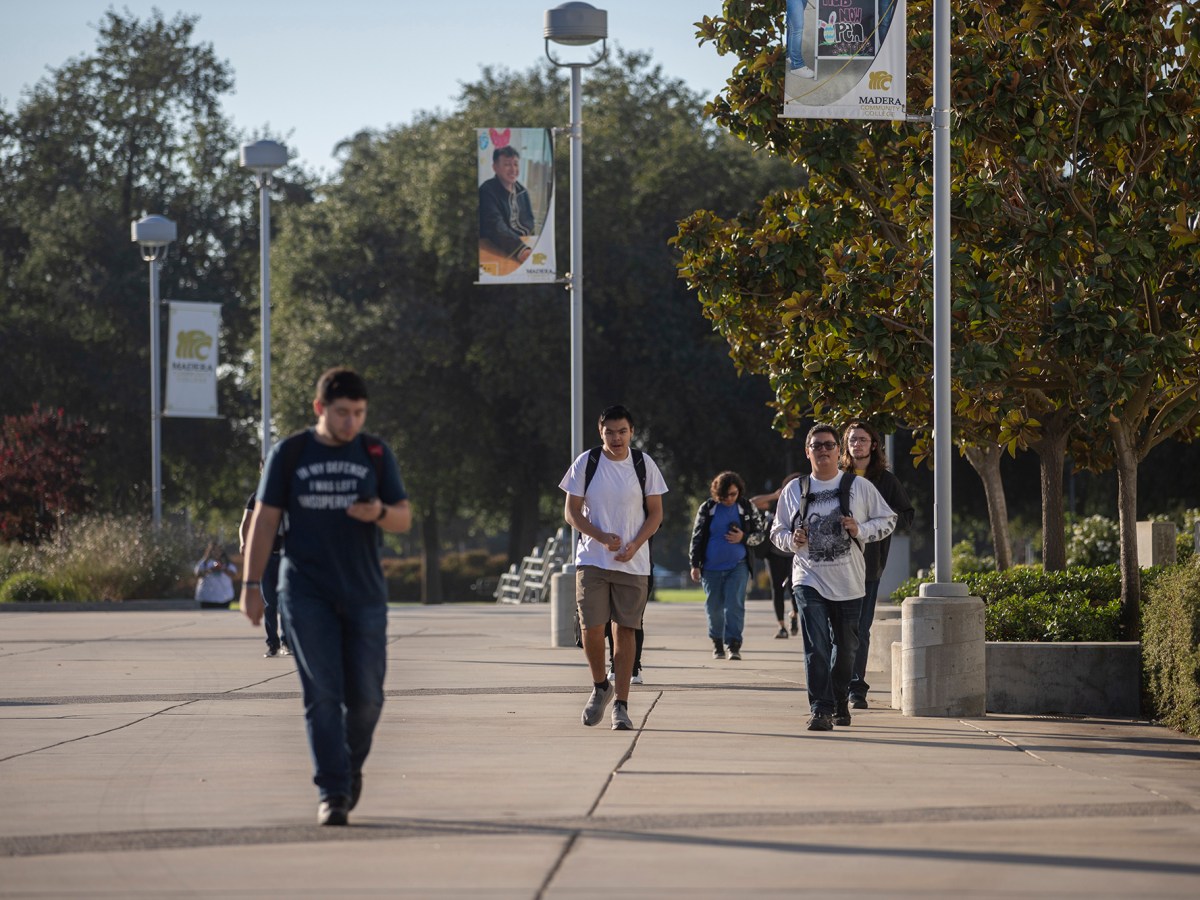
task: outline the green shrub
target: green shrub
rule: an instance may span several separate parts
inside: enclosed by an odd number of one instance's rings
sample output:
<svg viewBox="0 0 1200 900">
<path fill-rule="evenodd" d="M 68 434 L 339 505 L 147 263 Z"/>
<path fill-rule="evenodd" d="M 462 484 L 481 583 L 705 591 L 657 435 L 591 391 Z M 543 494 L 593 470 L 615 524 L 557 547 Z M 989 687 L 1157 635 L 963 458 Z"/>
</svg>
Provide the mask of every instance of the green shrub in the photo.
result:
<svg viewBox="0 0 1200 900">
<path fill-rule="evenodd" d="M 31 551 L 27 546 L 17 542 L 11 543 L 0 543 L 0 583 L 4 582 L 12 575 L 29 567 L 27 561 Z"/>
<path fill-rule="evenodd" d="M 1115 641 L 1119 639 L 1120 617 L 1120 598 L 1099 605 L 1095 604 L 1082 591 L 1067 591 L 1060 594 L 1041 592 L 1032 595 L 1003 597 L 985 605 L 985 634 L 988 641 L 1022 641 L 1045 642 L 1081 641 Z"/>
<path fill-rule="evenodd" d="M 974 543 L 968 540 L 963 540 L 951 547 L 951 563 L 953 572 L 971 573 L 995 570 L 995 559 L 989 555 L 981 557 L 976 553 Z"/>
<path fill-rule="evenodd" d="M 966 584 L 971 594 L 980 597 L 985 603 L 986 639 L 990 641 L 1109 641 L 1119 639 L 1120 573 L 1117 565 L 1093 568 L 1075 567 L 1056 572 L 1046 572 L 1039 566 L 1017 566 L 1002 572 L 955 573 L 953 581 Z M 918 595 L 920 580 L 915 578 L 902 583 L 891 596 L 895 602 Z M 1143 586 L 1150 584 L 1163 572 L 1159 569 L 1143 571 Z"/>
<path fill-rule="evenodd" d="M 47 577 L 31 572 L 22 572 L 10 576 L 0 586 L 0 603 L 45 603 L 59 601 L 61 597 L 56 585 Z"/>
<path fill-rule="evenodd" d="M 1200 558 L 1194 556 L 1189 563 L 1159 577 L 1154 585 L 1143 594 L 1143 663 L 1148 700 L 1158 719 L 1168 726 L 1200 737 Z"/>
</svg>

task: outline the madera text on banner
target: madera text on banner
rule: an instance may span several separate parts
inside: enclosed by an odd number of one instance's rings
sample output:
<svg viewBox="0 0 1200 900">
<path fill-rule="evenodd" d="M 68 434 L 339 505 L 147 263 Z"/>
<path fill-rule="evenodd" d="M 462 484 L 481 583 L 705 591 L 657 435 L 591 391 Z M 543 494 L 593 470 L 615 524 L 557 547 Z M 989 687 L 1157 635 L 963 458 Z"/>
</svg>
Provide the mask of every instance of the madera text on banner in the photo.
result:
<svg viewBox="0 0 1200 900">
<path fill-rule="evenodd" d="M 220 322 L 220 304 L 176 301 L 167 301 L 170 313 L 164 416 L 204 418 L 218 418 L 217 390 L 218 338 Z"/>
<path fill-rule="evenodd" d="M 558 281 L 554 237 L 554 173 L 552 132 L 543 128 L 505 128 L 476 129 L 477 175 L 479 187 L 479 284 L 543 283 Z"/>
<path fill-rule="evenodd" d="M 786 67 L 783 116 L 795 118 L 906 120 L 906 0 L 787 0 L 785 27 Z"/>
</svg>

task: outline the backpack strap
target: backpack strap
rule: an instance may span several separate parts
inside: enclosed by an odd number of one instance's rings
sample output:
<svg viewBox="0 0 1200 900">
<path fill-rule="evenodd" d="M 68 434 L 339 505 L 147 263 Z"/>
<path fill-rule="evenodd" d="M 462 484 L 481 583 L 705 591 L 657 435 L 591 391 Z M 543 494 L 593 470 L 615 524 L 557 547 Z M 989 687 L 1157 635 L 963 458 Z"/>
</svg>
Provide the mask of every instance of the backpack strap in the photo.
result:
<svg viewBox="0 0 1200 900">
<path fill-rule="evenodd" d="M 848 517 L 852 515 L 850 504 L 850 495 L 851 485 L 857 476 L 854 472 L 843 472 L 839 487 L 839 503 L 843 517 Z"/>
<path fill-rule="evenodd" d="M 595 447 L 589 451 L 585 469 L 585 479 L 584 488 L 585 494 L 596 472 L 603 447 Z"/>
<path fill-rule="evenodd" d="M 377 491 L 381 485 L 383 478 L 385 458 L 384 443 L 379 437 L 364 432 L 360 434 L 364 449 L 372 463 L 376 475 Z"/>
<path fill-rule="evenodd" d="M 798 522 L 804 522 L 806 517 L 810 495 L 810 477 L 806 475 L 800 477 L 801 504 L 798 510 L 792 519 L 790 531 L 795 531 Z"/>
<path fill-rule="evenodd" d="M 282 441 L 279 452 L 284 474 L 283 482 L 284 490 L 284 501 L 282 507 L 285 513 L 288 506 L 292 479 L 298 467 L 299 460 L 310 438 L 310 429 L 304 429 L 289 436 Z"/>
</svg>

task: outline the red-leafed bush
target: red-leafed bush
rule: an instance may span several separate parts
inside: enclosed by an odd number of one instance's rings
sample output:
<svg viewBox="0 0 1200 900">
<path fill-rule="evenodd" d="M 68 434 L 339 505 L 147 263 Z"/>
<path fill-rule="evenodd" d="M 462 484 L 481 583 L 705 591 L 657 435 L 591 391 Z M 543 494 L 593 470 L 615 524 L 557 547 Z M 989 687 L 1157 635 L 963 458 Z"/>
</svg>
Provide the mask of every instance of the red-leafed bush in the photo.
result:
<svg viewBox="0 0 1200 900">
<path fill-rule="evenodd" d="M 81 419 L 68 419 L 62 410 L 44 411 L 35 404 L 30 414 L 4 417 L 0 430 L 0 541 L 17 541 L 36 544 L 52 536 L 63 515 L 86 511 L 91 501 L 91 489 L 84 479 L 83 467 L 89 451 L 98 444 L 103 436 Z"/>
</svg>

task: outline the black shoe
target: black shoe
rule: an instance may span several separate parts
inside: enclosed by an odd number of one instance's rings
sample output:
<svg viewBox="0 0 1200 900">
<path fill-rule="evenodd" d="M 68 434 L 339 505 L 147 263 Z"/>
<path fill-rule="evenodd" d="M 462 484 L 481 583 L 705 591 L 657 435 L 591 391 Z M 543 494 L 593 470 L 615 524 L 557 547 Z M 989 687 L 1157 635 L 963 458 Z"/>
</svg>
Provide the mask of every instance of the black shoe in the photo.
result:
<svg viewBox="0 0 1200 900">
<path fill-rule="evenodd" d="M 357 772 L 352 777 L 351 795 L 349 799 L 348 810 L 353 810 L 357 805 L 362 792 L 363 782 L 362 772 Z"/>
<path fill-rule="evenodd" d="M 740 649 L 741 644 L 732 642 L 729 644 L 727 658 L 730 660 L 741 660 Z"/>
<path fill-rule="evenodd" d="M 790 636 L 786 627 L 781 626 L 775 636 L 776 639 L 786 639 Z"/>
<path fill-rule="evenodd" d="M 265 653 L 263 654 L 264 658 L 272 658 L 278 655 L 279 649 L 275 647 L 268 647 Z"/>
<path fill-rule="evenodd" d="M 790 618 L 790 631 L 792 635 L 797 635 L 799 631 L 799 623 L 797 614 L 793 613 Z"/>
<path fill-rule="evenodd" d="M 344 826 L 348 824 L 348 815 L 350 803 L 348 798 L 342 795 L 333 795 L 320 802 L 318 809 L 318 824 L 322 826 Z"/>
<path fill-rule="evenodd" d="M 833 731 L 833 719 L 827 714 L 814 713 L 808 721 L 807 730 L 812 731 Z"/>
<path fill-rule="evenodd" d="M 713 640 L 713 659 L 725 659 L 725 648 L 723 642 L 719 640 Z"/>
<path fill-rule="evenodd" d="M 869 708 L 866 698 L 862 696 L 851 696 L 849 699 L 849 707 L 855 709 L 865 709 Z"/>
<path fill-rule="evenodd" d="M 832 720 L 833 724 L 842 727 L 848 727 L 851 723 L 851 715 L 848 706 L 844 703 L 838 705 L 836 713 Z"/>
</svg>

